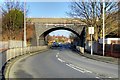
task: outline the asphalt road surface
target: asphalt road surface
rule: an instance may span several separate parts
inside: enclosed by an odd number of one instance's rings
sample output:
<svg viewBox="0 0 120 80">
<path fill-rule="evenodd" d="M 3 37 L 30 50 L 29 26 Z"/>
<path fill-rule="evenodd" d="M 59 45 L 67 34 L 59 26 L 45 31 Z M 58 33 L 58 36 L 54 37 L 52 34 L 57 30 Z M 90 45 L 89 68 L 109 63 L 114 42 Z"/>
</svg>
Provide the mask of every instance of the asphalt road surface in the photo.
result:
<svg viewBox="0 0 120 80">
<path fill-rule="evenodd" d="M 50 49 L 50 50 L 27 58 L 25 59 L 18 60 L 11 68 L 10 71 L 9 78 L 92 78 L 96 79 L 107 78 L 118 78 L 118 66 L 116 65 L 102 62 L 89 59 L 79 55 L 77 53 L 70 51 L 72 50 L 64 49 L 60 50 L 54 49 Z"/>
</svg>

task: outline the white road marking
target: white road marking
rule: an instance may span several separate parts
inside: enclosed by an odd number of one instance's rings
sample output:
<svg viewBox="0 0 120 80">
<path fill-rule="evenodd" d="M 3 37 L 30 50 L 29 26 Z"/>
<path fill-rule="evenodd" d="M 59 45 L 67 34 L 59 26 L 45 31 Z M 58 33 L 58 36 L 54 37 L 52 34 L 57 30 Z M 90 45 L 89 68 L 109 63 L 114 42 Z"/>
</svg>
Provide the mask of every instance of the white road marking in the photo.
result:
<svg viewBox="0 0 120 80">
<path fill-rule="evenodd" d="M 85 69 L 79 67 L 72 64 L 69 64 L 72 66 L 76 68 L 85 72 L 87 72 L 92 73 L 92 72 Z"/>
<path fill-rule="evenodd" d="M 81 71 L 81 70 L 74 67 L 68 64 L 65 64 L 68 66 L 80 72 L 84 73 L 84 71 Z"/>
<path fill-rule="evenodd" d="M 72 64 L 65 64 L 68 66 L 78 71 L 83 73 L 87 72 L 92 73 L 91 71 L 81 68 Z M 60 62 L 66 62 L 63 60 L 58 57 L 59 53 L 58 52 L 56 56 L 57 58 Z"/>
<path fill-rule="evenodd" d="M 95 77 L 98 78 L 100 77 Z"/>
<path fill-rule="evenodd" d="M 92 73 L 92 71 L 86 70 L 85 69 L 86 72 L 91 73 Z"/>
<path fill-rule="evenodd" d="M 55 56 L 58 57 L 58 55 Z"/>
<path fill-rule="evenodd" d="M 113 77 L 109 77 L 107 78 L 111 78 Z"/>
<path fill-rule="evenodd" d="M 65 61 L 59 58 L 57 59 L 61 62 L 65 62 Z"/>
</svg>

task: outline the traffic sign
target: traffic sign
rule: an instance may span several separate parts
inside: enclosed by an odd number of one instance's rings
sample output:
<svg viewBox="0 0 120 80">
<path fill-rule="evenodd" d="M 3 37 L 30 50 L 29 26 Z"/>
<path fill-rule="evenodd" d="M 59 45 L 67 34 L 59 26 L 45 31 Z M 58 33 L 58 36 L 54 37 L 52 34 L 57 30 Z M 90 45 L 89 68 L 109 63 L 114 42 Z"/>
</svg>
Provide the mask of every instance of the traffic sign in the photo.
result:
<svg viewBox="0 0 120 80">
<path fill-rule="evenodd" d="M 94 34 L 94 27 L 89 27 L 88 30 L 89 34 Z"/>
</svg>

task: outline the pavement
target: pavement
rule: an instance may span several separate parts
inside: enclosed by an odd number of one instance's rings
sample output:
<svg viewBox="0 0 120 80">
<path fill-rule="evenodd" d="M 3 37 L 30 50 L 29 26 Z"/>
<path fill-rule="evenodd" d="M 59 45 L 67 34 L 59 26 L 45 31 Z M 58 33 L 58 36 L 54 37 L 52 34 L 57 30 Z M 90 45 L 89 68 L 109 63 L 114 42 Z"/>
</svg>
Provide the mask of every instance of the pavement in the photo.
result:
<svg viewBox="0 0 120 80">
<path fill-rule="evenodd" d="M 85 50 L 84 54 L 79 51 L 76 49 L 72 49 L 72 51 L 78 53 L 78 54 L 87 58 L 99 61 L 107 63 L 119 65 L 120 59 L 120 58 L 118 58 L 107 56 L 103 56 L 95 54 L 91 55 L 91 53 L 90 52 L 86 52 Z"/>
<path fill-rule="evenodd" d="M 117 64 L 118 65 L 119 58 L 110 57 L 106 56 L 94 55 L 96 54 L 91 55 L 91 54 L 86 52 L 83 54 L 79 54 L 81 55 L 88 58 L 99 61 L 113 64 Z"/>
<path fill-rule="evenodd" d="M 21 59 L 15 62 L 12 66 L 9 73 L 9 78 L 88 78 L 92 80 L 97 80 L 105 78 L 118 78 L 118 65 L 114 64 L 107 63 L 90 59 L 80 55 L 76 53 L 71 51 L 72 50 L 63 49 L 65 50 L 51 50 L 44 52 L 40 54 L 37 54 L 33 56 L 23 59 Z"/>
</svg>

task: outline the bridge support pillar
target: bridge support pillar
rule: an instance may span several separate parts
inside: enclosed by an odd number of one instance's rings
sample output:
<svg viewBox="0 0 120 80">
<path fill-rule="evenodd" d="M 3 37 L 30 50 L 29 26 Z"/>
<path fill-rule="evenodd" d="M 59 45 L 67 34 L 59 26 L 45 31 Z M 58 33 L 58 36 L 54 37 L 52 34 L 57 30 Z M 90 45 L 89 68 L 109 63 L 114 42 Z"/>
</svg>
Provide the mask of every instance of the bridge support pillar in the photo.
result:
<svg viewBox="0 0 120 80">
<path fill-rule="evenodd" d="M 39 46 L 44 46 L 45 44 L 45 43 L 44 39 L 39 39 Z"/>
<path fill-rule="evenodd" d="M 46 41 L 45 42 L 45 37 L 44 36 L 40 36 L 39 39 L 39 46 L 44 46 Z"/>
</svg>

